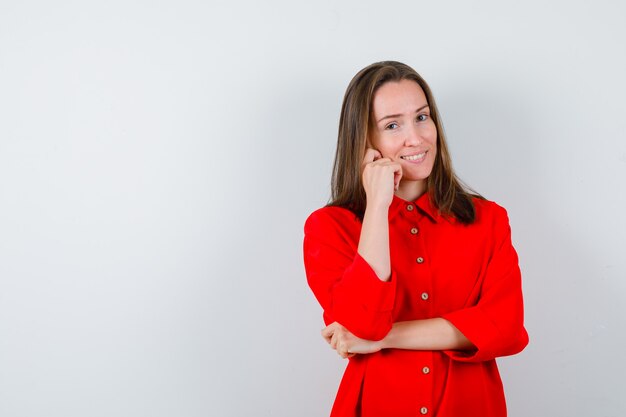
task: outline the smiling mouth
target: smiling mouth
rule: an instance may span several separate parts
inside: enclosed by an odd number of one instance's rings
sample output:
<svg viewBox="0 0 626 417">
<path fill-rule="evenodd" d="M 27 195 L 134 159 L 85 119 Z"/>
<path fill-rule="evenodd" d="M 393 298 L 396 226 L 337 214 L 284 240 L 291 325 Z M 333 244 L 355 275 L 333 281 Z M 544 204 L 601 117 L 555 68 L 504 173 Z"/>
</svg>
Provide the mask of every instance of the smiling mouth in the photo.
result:
<svg viewBox="0 0 626 417">
<path fill-rule="evenodd" d="M 421 159 L 426 155 L 427 151 L 425 151 L 419 154 L 403 156 L 399 157 L 405 160 L 411 161 L 415 161 Z"/>
</svg>

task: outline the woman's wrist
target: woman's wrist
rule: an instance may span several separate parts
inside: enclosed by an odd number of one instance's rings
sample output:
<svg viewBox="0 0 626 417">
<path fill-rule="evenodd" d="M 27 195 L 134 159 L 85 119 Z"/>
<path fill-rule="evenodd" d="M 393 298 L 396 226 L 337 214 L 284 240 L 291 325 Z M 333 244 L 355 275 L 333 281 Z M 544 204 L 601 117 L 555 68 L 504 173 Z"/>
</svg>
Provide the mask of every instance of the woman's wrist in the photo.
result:
<svg viewBox="0 0 626 417">
<path fill-rule="evenodd" d="M 365 213 L 369 213 L 375 215 L 383 215 L 387 216 L 390 204 L 385 202 L 366 200 L 366 206 Z"/>
<path fill-rule="evenodd" d="M 392 327 L 385 337 L 378 342 L 379 344 L 380 349 L 386 349 L 393 348 L 393 340 L 395 335 L 396 323 L 392 323 Z"/>
</svg>

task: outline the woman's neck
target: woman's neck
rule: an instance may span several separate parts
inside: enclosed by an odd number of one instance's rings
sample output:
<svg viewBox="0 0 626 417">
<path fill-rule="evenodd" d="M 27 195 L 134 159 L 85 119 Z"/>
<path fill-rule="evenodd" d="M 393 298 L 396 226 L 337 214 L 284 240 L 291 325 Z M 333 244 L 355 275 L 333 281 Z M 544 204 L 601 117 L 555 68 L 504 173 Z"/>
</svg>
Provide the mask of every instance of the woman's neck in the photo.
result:
<svg viewBox="0 0 626 417">
<path fill-rule="evenodd" d="M 426 190 L 426 180 L 417 180 L 413 181 L 405 180 L 406 181 L 401 181 L 398 189 L 395 193 L 396 196 L 407 201 L 414 201 L 420 197 Z"/>
</svg>

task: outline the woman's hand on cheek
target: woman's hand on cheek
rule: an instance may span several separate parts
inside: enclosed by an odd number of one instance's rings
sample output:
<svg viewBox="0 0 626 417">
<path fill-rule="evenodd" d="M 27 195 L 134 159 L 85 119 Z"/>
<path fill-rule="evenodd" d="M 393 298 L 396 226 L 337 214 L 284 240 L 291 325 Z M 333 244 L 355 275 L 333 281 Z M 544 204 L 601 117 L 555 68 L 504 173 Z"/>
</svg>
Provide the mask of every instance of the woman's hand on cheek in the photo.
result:
<svg viewBox="0 0 626 417">
<path fill-rule="evenodd" d="M 367 148 L 362 163 L 362 182 L 366 193 L 367 203 L 377 206 L 388 207 L 392 201 L 394 190 L 397 190 L 402 176 L 402 168 L 400 164 L 382 155 L 379 151 L 373 148 Z"/>
<path fill-rule="evenodd" d="M 343 326 L 337 322 L 333 322 L 321 331 L 322 335 L 326 341 L 330 344 L 331 348 L 335 349 L 342 358 L 348 358 L 353 356 L 358 353 L 361 354 L 373 353 L 381 350 L 381 341 L 371 341 L 359 338 L 355 336 Z"/>
</svg>

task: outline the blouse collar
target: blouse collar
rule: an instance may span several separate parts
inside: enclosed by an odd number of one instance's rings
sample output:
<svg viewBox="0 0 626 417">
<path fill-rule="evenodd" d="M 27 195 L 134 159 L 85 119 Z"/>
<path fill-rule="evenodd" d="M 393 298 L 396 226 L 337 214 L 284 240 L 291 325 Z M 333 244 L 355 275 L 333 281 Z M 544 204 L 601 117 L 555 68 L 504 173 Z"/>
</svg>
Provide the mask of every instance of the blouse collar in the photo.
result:
<svg viewBox="0 0 626 417">
<path fill-rule="evenodd" d="M 396 215 L 401 210 L 410 211 L 412 206 L 415 210 L 415 206 L 421 212 L 427 215 L 433 222 L 437 223 L 441 217 L 441 214 L 432 202 L 429 193 L 427 191 L 413 201 L 408 201 L 401 198 L 394 194 L 389 210 L 389 217 Z"/>
</svg>

